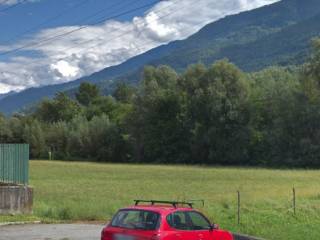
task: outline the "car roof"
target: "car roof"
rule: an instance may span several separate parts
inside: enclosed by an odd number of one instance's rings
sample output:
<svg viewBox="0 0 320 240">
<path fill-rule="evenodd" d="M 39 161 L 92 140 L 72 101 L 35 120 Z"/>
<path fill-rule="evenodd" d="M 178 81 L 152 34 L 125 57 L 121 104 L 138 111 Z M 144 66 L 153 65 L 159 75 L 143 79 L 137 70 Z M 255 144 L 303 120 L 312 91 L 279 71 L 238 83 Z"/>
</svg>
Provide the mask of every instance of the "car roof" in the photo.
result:
<svg viewBox="0 0 320 240">
<path fill-rule="evenodd" d="M 121 210 L 140 210 L 151 211 L 156 212 L 162 214 L 167 214 L 178 211 L 196 211 L 195 209 L 188 207 L 178 207 L 180 206 L 175 207 L 170 205 L 139 205 L 135 206 L 130 206 L 126 208 L 120 209 Z"/>
</svg>

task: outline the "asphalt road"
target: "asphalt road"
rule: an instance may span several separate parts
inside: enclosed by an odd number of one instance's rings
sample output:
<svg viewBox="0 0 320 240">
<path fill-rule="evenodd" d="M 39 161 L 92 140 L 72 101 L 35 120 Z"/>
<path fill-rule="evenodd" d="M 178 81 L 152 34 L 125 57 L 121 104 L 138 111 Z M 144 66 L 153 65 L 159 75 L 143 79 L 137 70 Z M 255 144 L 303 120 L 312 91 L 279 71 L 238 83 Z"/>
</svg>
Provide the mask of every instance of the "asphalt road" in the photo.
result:
<svg viewBox="0 0 320 240">
<path fill-rule="evenodd" d="M 104 225 L 73 224 L 52 224 L 50 225 L 18 225 L 4 226 L 0 226 L 0 240 L 62 240 L 99 240 L 101 231 Z M 258 239 L 246 236 L 238 235 L 234 235 L 234 240 L 258 240 Z"/>
<path fill-rule="evenodd" d="M 0 240 L 62 240 L 99 240 L 101 231 L 103 227 L 102 225 L 73 224 L 62 224 L 56 225 L 28 225 L 6 226 L 0 226 Z"/>
</svg>

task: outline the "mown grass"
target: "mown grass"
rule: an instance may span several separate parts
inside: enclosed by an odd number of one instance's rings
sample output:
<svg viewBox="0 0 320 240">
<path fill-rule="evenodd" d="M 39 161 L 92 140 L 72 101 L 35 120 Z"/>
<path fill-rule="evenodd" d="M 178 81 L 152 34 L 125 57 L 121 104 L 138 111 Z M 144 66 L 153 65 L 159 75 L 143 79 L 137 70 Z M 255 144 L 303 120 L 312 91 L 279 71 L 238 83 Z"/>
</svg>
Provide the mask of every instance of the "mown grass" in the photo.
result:
<svg viewBox="0 0 320 240">
<path fill-rule="evenodd" d="M 235 168 L 220 168 L 181 166 L 131 165 L 64 162 L 31 161 L 31 184 L 34 188 L 35 195 L 34 204 L 34 215 L 21 217 L 17 216 L 9 217 L 2 217 L 0 221 L 38 219 L 48 222 L 53 221 L 83 221 L 98 220 L 107 221 L 119 208 L 132 204 L 132 199 L 173 199 L 177 200 L 200 199 L 205 199 L 205 207 L 199 206 L 208 216 L 223 228 L 234 231 L 266 238 L 279 240 L 284 239 L 320 239 L 320 171 L 247 169 Z M 237 226 L 237 190 L 241 191 L 241 224 Z M 294 185 L 297 192 L 297 213 L 295 217 L 292 208 L 292 189 Z"/>
</svg>

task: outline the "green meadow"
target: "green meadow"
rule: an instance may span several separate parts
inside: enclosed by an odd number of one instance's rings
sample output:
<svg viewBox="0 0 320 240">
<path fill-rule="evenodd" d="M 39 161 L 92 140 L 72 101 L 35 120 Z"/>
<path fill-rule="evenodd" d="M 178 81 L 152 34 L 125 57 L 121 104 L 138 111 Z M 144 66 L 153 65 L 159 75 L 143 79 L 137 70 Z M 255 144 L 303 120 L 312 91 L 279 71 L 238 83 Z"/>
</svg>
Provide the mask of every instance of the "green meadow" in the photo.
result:
<svg viewBox="0 0 320 240">
<path fill-rule="evenodd" d="M 205 199 L 205 207 L 200 202 L 195 206 L 205 213 L 214 222 L 219 224 L 221 228 L 269 239 L 320 239 L 320 171 L 296 170 L 277 170 L 191 166 L 136 165 L 66 162 L 32 161 L 30 169 L 31 184 L 34 189 L 35 196 L 34 203 L 34 214 L 30 216 L 0 216 L 0 221 L 30 221 L 40 220 L 44 222 L 87 221 L 108 221 L 118 209 L 132 204 L 134 199 L 186 200 L 193 199 Z M 237 224 L 237 190 L 241 192 L 241 224 Z M 293 185 L 296 189 L 297 195 L 295 216 L 292 207 L 292 191 Z"/>
</svg>

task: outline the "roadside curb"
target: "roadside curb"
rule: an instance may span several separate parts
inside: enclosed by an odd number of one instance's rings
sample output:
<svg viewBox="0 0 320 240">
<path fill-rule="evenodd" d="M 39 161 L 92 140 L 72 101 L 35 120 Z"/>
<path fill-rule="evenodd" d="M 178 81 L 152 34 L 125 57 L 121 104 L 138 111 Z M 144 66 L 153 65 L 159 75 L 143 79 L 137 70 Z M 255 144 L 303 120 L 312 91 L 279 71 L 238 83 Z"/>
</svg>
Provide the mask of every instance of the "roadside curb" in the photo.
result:
<svg viewBox="0 0 320 240">
<path fill-rule="evenodd" d="M 39 221 L 35 221 L 31 222 L 10 222 L 0 223 L 0 227 L 14 225 L 20 225 L 35 224 L 40 224 L 43 222 Z"/>
<path fill-rule="evenodd" d="M 265 239 L 255 237 L 249 236 L 246 235 L 233 233 L 234 239 L 235 240 L 263 240 Z"/>
</svg>

